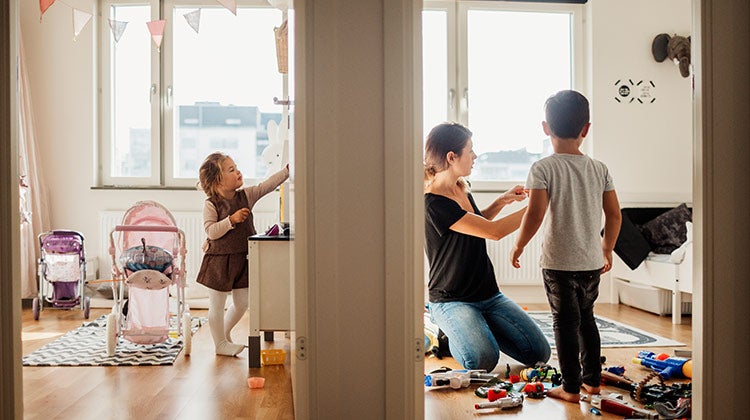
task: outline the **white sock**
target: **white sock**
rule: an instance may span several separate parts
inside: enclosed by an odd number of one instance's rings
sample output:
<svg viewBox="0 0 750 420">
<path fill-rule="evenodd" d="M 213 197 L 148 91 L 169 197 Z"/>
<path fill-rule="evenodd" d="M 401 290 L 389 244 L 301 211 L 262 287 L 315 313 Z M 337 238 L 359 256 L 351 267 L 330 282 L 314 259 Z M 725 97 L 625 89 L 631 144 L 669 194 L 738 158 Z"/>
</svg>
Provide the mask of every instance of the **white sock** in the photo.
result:
<svg viewBox="0 0 750 420">
<path fill-rule="evenodd" d="M 231 331 L 233 328 L 239 321 L 246 312 L 248 307 L 248 291 L 247 287 L 242 289 L 235 289 L 231 292 L 232 298 L 232 303 L 228 309 L 224 321 L 224 327 L 225 337 L 228 342 L 233 343 L 231 336 Z"/>
<path fill-rule="evenodd" d="M 245 349 L 243 345 L 231 343 L 225 340 L 216 345 L 216 355 L 232 356 L 236 356 Z"/>
</svg>

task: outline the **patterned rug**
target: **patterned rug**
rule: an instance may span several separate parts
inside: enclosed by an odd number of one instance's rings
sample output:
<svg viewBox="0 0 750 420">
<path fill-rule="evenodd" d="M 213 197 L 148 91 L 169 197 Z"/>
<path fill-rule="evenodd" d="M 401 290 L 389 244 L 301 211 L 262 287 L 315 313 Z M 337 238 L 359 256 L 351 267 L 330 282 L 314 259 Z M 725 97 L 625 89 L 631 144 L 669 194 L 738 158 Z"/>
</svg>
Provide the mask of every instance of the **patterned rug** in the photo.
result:
<svg viewBox="0 0 750 420">
<path fill-rule="evenodd" d="M 672 347 L 685 346 L 685 344 L 673 340 L 649 333 L 639 329 L 602 317 L 596 316 L 596 321 L 600 335 L 602 348 L 629 347 Z M 552 319 L 551 313 L 542 311 L 528 311 L 528 314 L 537 322 L 548 341 L 553 348 L 555 347 Z"/>
<path fill-rule="evenodd" d="M 145 345 L 133 343 L 119 336 L 115 354 L 111 357 L 107 356 L 106 347 L 106 314 L 93 321 L 87 322 L 52 342 L 23 357 L 23 366 L 127 366 L 156 365 L 171 365 L 184 346 L 181 338 L 168 338 L 165 342 Z M 194 334 L 208 319 L 204 317 L 193 317 L 191 328 Z M 176 333 L 176 317 L 172 317 L 173 329 Z"/>
</svg>

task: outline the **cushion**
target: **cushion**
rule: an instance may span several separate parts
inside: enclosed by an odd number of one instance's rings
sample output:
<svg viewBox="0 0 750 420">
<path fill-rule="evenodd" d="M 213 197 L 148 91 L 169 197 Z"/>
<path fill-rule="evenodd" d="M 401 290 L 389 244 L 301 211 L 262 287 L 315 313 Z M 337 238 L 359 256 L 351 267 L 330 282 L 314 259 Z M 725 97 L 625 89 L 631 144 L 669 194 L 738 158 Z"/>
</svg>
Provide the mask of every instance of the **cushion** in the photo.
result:
<svg viewBox="0 0 750 420">
<path fill-rule="evenodd" d="M 635 270 L 648 255 L 651 250 L 651 246 L 638 228 L 631 220 L 625 211 L 621 211 L 622 215 L 622 221 L 620 231 L 615 246 L 614 251 L 630 269 Z"/>
<path fill-rule="evenodd" d="M 171 285 L 170 279 L 163 274 L 155 270 L 148 269 L 144 269 L 136 272 L 127 278 L 126 282 L 129 286 L 144 289 L 156 290 L 162 289 Z"/>
<path fill-rule="evenodd" d="M 171 253 L 161 247 L 146 245 L 144 250 L 144 246 L 138 246 L 132 247 L 124 251 L 120 256 L 120 263 L 127 269 L 133 272 L 145 269 L 150 269 L 165 272 L 172 264 L 173 258 Z"/>
<path fill-rule="evenodd" d="M 650 244 L 653 252 L 660 254 L 669 254 L 682 245 L 687 239 L 687 229 L 685 223 L 692 220 L 692 213 L 685 203 L 677 207 L 665 212 L 640 227 L 644 237 Z"/>
</svg>

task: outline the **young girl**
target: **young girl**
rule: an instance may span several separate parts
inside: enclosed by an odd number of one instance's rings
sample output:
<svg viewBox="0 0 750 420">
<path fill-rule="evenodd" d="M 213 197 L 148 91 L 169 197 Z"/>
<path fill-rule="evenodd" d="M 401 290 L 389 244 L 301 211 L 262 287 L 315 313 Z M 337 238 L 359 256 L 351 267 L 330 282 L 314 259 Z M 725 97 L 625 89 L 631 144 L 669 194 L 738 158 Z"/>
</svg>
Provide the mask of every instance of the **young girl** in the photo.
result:
<svg viewBox="0 0 750 420">
<path fill-rule="evenodd" d="M 249 236 L 256 234 L 251 209 L 260 198 L 274 190 L 289 177 L 288 165 L 259 184 L 254 186 L 243 188 L 243 177 L 232 158 L 220 152 L 216 152 L 209 155 L 202 164 L 199 171 L 199 188 L 205 192 L 208 198 L 204 201 L 203 217 L 207 240 L 203 247 L 204 257 L 197 278 L 197 282 L 209 288 L 209 324 L 217 355 L 234 356 L 240 353 L 245 345 L 232 343 L 230 332 L 248 308 L 248 281 L 247 240 Z M 225 298 L 232 291 L 232 303 L 224 317 Z"/>
</svg>

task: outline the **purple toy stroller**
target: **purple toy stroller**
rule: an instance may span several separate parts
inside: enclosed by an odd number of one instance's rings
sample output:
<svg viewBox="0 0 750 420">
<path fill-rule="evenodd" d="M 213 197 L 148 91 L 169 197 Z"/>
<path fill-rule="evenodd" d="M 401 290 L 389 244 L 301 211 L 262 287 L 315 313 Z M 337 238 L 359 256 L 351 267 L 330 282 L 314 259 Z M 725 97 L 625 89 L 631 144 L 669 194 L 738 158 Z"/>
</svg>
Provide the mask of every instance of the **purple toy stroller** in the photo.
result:
<svg viewBox="0 0 750 420">
<path fill-rule="evenodd" d="M 140 201 L 127 210 L 120 225 L 115 226 L 110 235 L 110 252 L 113 276 L 113 296 L 115 303 L 107 319 L 107 355 L 114 356 L 119 336 L 137 344 L 148 344 L 161 343 L 169 339 L 170 317 L 170 286 L 174 286 L 176 301 L 177 334 L 183 339 L 185 354 L 189 356 L 191 348 L 191 319 L 185 299 L 185 262 L 186 248 L 184 234 L 177 226 L 172 214 L 162 205 L 153 201 Z M 127 313 L 123 314 L 125 287 L 128 292 Z"/>
<path fill-rule="evenodd" d="M 90 298 L 84 296 L 84 287 L 86 264 L 84 249 L 84 238 L 81 233 L 69 230 L 54 230 L 40 234 L 38 238 L 40 247 L 40 257 L 38 261 L 39 295 L 33 299 L 32 308 L 34 319 L 38 320 L 41 312 L 45 305 L 57 309 L 70 309 L 82 306 L 84 318 L 89 319 Z"/>
</svg>

